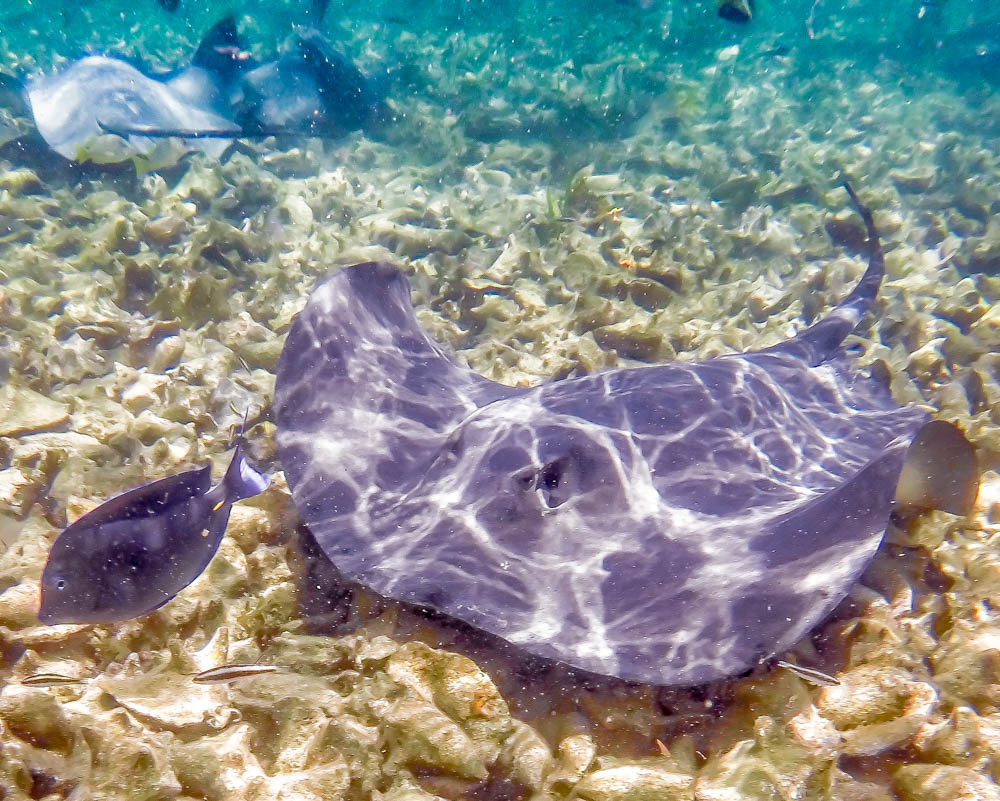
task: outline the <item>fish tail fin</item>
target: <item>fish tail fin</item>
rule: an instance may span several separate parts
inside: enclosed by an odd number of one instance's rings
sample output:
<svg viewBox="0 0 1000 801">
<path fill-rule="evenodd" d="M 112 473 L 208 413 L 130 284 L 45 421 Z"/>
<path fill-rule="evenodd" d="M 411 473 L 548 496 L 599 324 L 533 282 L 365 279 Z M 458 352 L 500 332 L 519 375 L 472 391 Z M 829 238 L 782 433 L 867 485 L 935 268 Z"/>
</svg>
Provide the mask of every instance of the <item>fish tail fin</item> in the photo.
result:
<svg viewBox="0 0 1000 801">
<path fill-rule="evenodd" d="M 227 502 L 232 502 L 251 497 L 260 493 L 267 489 L 270 484 L 270 479 L 250 466 L 243 454 L 241 445 L 238 444 L 223 480 Z"/>
<path fill-rule="evenodd" d="M 844 182 L 843 186 L 850 198 L 852 204 L 862 218 L 867 231 L 869 262 L 867 269 L 851 292 L 823 319 L 802 331 L 792 339 L 780 344 L 769 350 L 776 352 L 792 352 L 806 360 L 810 365 L 815 366 L 832 358 L 848 335 L 857 327 L 863 317 L 872 307 L 884 276 L 884 254 L 871 210 L 862 203 L 849 183 Z"/>
</svg>

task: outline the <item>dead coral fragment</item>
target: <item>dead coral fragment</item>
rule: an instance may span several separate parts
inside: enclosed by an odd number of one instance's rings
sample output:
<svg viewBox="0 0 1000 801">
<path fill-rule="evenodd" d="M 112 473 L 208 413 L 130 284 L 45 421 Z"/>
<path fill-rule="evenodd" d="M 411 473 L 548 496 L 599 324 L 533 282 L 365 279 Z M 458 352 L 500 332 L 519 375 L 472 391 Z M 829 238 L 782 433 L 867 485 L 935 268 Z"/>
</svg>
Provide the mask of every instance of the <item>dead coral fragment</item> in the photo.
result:
<svg viewBox="0 0 1000 801">
<path fill-rule="evenodd" d="M 902 766 L 894 775 L 893 784 L 903 801 L 1000 801 L 1000 789 L 986 777 L 970 769 L 944 765 L 932 765 L 915 764 Z"/>
<path fill-rule="evenodd" d="M 19 436 L 25 434 L 51 430 L 66 423 L 69 418 L 69 405 L 54 400 L 25 387 L 19 387 L 9 384 L 0 390 L 0 436 Z"/>
<path fill-rule="evenodd" d="M 399 689 L 373 703 L 373 710 L 386 720 L 394 734 L 393 743 L 396 758 L 402 761 L 437 766 L 465 778 L 482 780 L 488 776 L 488 769 L 498 758 L 502 744 L 513 726 L 506 704 L 487 675 L 466 657 L 434 650 L 420 643 L 408 643 L 390 658 L 385 671 Z"/>
<path fill-rule="evenodd" d="M 597 770 L 587 775 L 574 789 L 576 795 L 588 801 L 686 801 L 693 798 L 693 778 L 689 775 L 650 765 L 634 764 L 622 764 Z"/>
<path fill-rule="evenodd" d="M 874 666 L 864 666 L 842 675 L 840 685 L 824 688 L 819 701 L 820 712 L 832 721 L 843 736 L 842 753 L 854 755 L 870 755 L 879 753 L 891 747 L 906 744 L 928 721 L 937 701 L 937 691 L 929 684 L 911 679 L 899 669 Z"/>
</svg>

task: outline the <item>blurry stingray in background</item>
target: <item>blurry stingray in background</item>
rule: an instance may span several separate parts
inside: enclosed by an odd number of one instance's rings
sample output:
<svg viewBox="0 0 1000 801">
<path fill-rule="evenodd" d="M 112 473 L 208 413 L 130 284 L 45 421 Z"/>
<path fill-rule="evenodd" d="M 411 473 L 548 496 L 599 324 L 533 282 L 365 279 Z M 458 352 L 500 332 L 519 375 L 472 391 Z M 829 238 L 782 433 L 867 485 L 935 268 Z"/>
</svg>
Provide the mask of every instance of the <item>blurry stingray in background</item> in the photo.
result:
<svg viewBox="0 0 1000 801">
<path fill-rule="evenodd" d="M 207 33 L 189 67 L 153 78 L 125 59 L 94 54 L 72 61 L 54 73 L 32 76 L 24 80 L 7 79 L 7 85 L 16 82 L 39 135 L 51 149 L 70 160 L 112 164 L 133 158 L 157 165 L 172 163 L 189 150 L 199 150 L 218 157 L 227 149 L 228 139 L 239 134 L 239 127 L 224 114 L 228 109 L 228 86 L 236 77 L 231 52 L 235 28 L 225 20 Z M 146 128 L 157 131 L 168 130 L 182 131 L 184 136 L 165 141 L 163 137 L 147 138 L 135 132 Z M 210 130 L 214 137 L 203 137 Z"/>
<path fill-rule="evenodd" d="M 338 137 L 357 129 L 375 129 L 388 120 L 390 113 L 379 84 L 361 72 L 352 61 L 315 29 L 298 28 L 283 52 L 275 59 L 261 63 L 241 48 L 233 18 L 226 18 L 213 29 L 219 33 L 213 45 L 200 47 L 193 66 L 168 82 L 176 93 L 192 103 L 211 106 L 235 122 L 240 137 L 291 135 Z M 124 136 L 179 137 L 190 139 L 230 138 L 232 134 L 229 128 L 189 127 L 174 124 L 114 123 L 102 120 L 104 130 Z"/>
<path fill-rule="evenodd" d="M 280 133 L 290 133 L 317 136 L 338 136 L 352 130 L 375 127 L 387 120 L 388 112 L 382 93 L 346 56 L 339 52 L 315 29 L 297 31 L 288 49 L 278 58 L 242 72 L 240 83 L 243 95 L 235 115 L 245 135 Z"/>
<path fill-rule="evenodd" d="M 21 79 L 0 75 L 0 102 L 21 107 L 47 146 L 69 160 L 109 164 L 132 160 L 139 171 L 175 164 L 185 153 L 196 150 L 220 159 L 235 138 L 286 135 L 337 137 L 360 128 L 372 130 L 390 118 L 383 91 L 315 29 L 298 29 L 285 51 L 272 61 L 260 62 L 242 48 L 234 18 L 228 17 L 216 24 L 203 39 L 188 67 L 154 76 L 124 58 L 89 54 L 50 74 Z M 318 20 L 327 0 L 317 0 L 309 7 Z M 0 136 L 8 140 L 18 135 L 13 126 L 3 126 Z"/>
</svg>

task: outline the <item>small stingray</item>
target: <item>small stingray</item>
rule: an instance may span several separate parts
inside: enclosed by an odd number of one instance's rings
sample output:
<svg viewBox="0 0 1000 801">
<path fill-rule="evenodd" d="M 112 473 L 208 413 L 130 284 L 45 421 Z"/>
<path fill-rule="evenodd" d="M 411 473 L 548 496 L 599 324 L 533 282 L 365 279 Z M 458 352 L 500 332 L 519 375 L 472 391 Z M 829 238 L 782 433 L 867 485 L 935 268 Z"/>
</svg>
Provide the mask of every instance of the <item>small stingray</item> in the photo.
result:
<svg viewBox="0 0 1000 801">
<path fill-rule="evenodd" d="M 166 138 L 177 137 L 187 140 L 231 139 L 234 135 L 245 138 L 278 135 L 302 135 L 322 137 L 338 137 L 358 128 L 375 129 L 389 119 L 389 111 L 378 83 L 367 77 L 315 29 L 298 27 L 290 42 L 276 59 L 261 63 L 241 49 L 234 18 L 226 18 L 214 27 L 215 36 L 198 48 L 192 67 L 176 75 L 166 84 L 179 97 L 193 104 L 207 105 L 235 121 L 222 126 L 189 126 L 140 122 L 110 122 L 101 118 L 100 126 L 103 131 L 126 137 Z"/>
<path fill-rule="evenodd" d="M 871 306 L 883 276 L 883 256 L 872 217 L 847 187 L 867 226 L 871 262 L 857 286 L 827 317 L 778 346 L 739 355 L 598 373 L 527 389 L 504 386 L 481 377 L 446 353 L 417 323 L 405 275 L 392 265 L 372 263 L 346 268 L 320 285 L 293 324 L 279 362 L 274 399 L 279 453 L 296 506 L 326 554 L 344 574 L 392 598 L 445 612 L 533 653 L 596 673 L 660 685 L 692 685 L 737 674 L 790 647 L 829 614 L 872 558 L 884 535 L 907 446 L 929 417 L 922 409 L 898 407 L 882 384 L 854 369 L 842 343 Z"/>
<path fill-rule="evenodd" d="M 135 154 L 147 154 L 155 148 L 162 135 L 144 136 L 141 132 L 177 131 L 183 134 L 182 147 L 186 150 L 201 150 L 217 157 L 225 151 L 231 138 L 239 134 L 239 126 L 226 116 L 229 99 L 223 86 L 226 76 L 198 62 L 200 56 L 212 55 L 217 62 L 226 57 L 215 52 L 228 44 L 227 29 L 217 25 L 206 35 L 190 68 L 153 78 L 123 59 L 100 55 L 90 55 L 74 61 L 53 74 L 33 76 L 24 82 L 23 93 L 39 134 L 54 151 L 71 160 L 86 158 L 108 162 L 121 161 Z"/>
<path fill-rule="evenodd" d="M 297 31 L 288 50 L 275 60 L 254 67 L 244 72 L 241 79 L 243 98 L 236 113 L 245 134 L 294 133 L 316 136 L 339 136 L 349 131 L 373 126 L 385 121 L 388 115 L 381 93 L 374 85 L 347 57 L 336 51 L 317 30 Z"/>
<path fill-rule="evenodd" d="M 207 465 L 136 487 L 112 498 L 75 521 L 58 536 L 51 549 L 42 575 L 39 620 L 44 623 L 104 623 L 140 616 L 163 605 L 201 574 L 221 544 L 233 502 L 261 493 L 268 485 L 268 479 L 248 466 L 238 445 L 223 480 L 210 490 L 211 466 Z"/>
</svg>

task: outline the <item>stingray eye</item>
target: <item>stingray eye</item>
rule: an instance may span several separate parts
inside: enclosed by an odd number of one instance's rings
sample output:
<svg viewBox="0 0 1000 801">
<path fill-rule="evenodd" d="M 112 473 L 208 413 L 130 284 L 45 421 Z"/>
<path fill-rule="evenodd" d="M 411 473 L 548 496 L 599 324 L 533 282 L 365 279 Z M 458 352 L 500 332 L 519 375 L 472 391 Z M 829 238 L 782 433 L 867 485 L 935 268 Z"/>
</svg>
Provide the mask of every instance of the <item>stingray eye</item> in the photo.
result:
<svg viewBox="0 0 1000 801">
<path fill-rule="evenodd" d="M 567 459 L 560 459 L 545 464 L 538 472 L 535 486 L 549 508 L 554 508 L 560 506 L 568 500 L 571 494 L 571 465 Z"/>
<path fill-rule="evenodd" d="M 61 578 L 57 578 L 53 585 L 55 589 L 60 591 L 65 589 L 67 585 L 66 579 Z"/>
<path fill-rule="evenodd" d="M 559 462 L 554 462 L 546 465 L 539 471 L 538 484 L 540 490 L 547 491 L 551 491 L 557 489 L 560 485 L 562 474 L 562 470 Z"/>
</svg>

